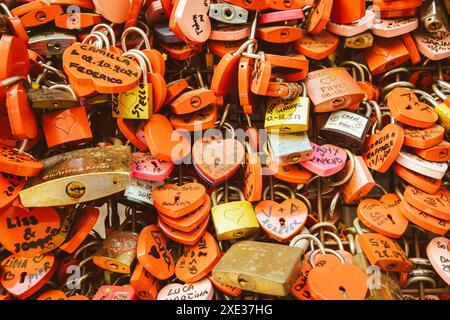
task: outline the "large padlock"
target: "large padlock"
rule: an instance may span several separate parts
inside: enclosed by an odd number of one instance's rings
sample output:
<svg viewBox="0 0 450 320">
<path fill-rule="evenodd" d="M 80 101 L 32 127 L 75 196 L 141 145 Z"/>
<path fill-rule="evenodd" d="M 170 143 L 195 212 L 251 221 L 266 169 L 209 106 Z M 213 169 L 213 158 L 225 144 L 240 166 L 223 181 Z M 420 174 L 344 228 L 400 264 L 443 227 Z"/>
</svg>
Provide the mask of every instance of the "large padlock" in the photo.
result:
<svg viewBox="0 0 450 320">
<path fill-rule="evenodd" d="M 350 179 L 345 184 L 341 186 L 341 190 L 343 195 L 344 201 L 347 204 L 354 204 L 358 201 L 365 197 L 372 189 L 375 185 L 375 182 L 363 158 L 360 156 L 351 155 L 354 159 L 354 170 L 352 174 Z M 346 174 L 346 169 L 344 167 L 343 174 Z"/>
<path fill-rule="evenodd" d="M 302 82 L 303 91 L 302 96 L 291 100 L 287 100 L 280 98 L 278 99 L 272 98 L 268 100 L 264 126 L 267 131 L 275 130 L 279 130 L 280 133 L 291 133 L 308 131 L 309 125 L 309 113 L 310 101 L 307 96 L 306 87 Z"/>
<path fill-rule="evenodd" d="M 259 224 L 251 203 L 245 200 L 244 196 L 241 190 L 233 186 L 229 186 L 229 189 L 237 193 L 240 200 L 228 202 L 224 195 L 226 186 L 225 187 L 215 190 L 211 196 L 212 205 L 211 210 L 212 217 L 218 240 L 228 240 L 244 238 L 258 232 L 259 230 Z M 220 204 L 221 200 L 225 200 L 225 203 Z"/>
<path fill-rule="evenodd" d="M 301 265 L 300 261 L 303 252 L 300 248 L 288 246 L 261 242 L 247 241 L 240 241 L 232 246 L 219 261 L 212 271 L 213 277 L 219 282 L 249 291 L 276 296 L 287 296 L 295 279 L 295 275 L 300 271 Z"/>
<path fill-rule="evenodd" d="M 40 175 L 29 181 L 28 188 L 21 191 L 20 198 L 24 206 L 31 207 L 61 206 L 85 202 L 105 197 L 112 194 L 122 191 L 129 185 L 130 175 L 129 171 L 130 147 L 124 146 L 111 146 L 109 147 L 99 147 L 79 150 L 68 152 L 43 160 L 44 168 Z"/>
<path fill-rule="evenodd" d="M 352 106 L 357 105 L 363 101 L 365 94 L 358 84 L 356 82 L 344 68 L 328 68 L 315 71 L 309 73 L 306 79 L 306 85 L 308 94 L 315 107 L 314 108 L 314 112 L 330 112 Z"/>
</svg>

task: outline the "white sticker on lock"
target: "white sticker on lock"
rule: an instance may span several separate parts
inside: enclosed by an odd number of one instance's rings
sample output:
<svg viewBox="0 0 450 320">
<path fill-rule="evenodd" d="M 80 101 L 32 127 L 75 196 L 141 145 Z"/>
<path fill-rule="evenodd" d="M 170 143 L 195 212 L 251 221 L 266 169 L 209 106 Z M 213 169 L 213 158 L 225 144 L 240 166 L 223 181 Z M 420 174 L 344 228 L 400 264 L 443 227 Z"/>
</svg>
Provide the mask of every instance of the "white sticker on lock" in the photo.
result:
<svg viewBox="0 0 450 320">
<path fill-rule="evenodd" d="M 125 197 L 133 201 L 144 203 L 148 204 L 153 205 L 152 191 L 156 188 L 163 185 L 164 181 L 157 182 L 153 182 L 135 178 L 132 178 L 130 184 L 125 191 Z"/>
</svg>

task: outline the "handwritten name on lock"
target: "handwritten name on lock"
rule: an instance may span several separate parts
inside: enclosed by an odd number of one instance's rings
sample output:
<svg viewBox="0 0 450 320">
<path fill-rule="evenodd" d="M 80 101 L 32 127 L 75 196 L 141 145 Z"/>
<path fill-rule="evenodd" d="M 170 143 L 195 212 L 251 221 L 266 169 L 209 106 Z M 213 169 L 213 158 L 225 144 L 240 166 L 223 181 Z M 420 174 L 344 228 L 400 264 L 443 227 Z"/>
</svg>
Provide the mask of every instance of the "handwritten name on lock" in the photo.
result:
<svg viewBox="0 0 450 320">
<path fill-rule="evenodd" d="M 135 119 L 149 119 L 151 115 L 150 109 L 148 101 L 153 101 L 152 92 L 152 87 L 147 83 L 140 83 L 138 86 L 126 92 L 117 94 L 113 94 L 112 99 L 112 112 L 114 118 Z"/>
<path fill-rule="evenodd" d="M 332 129 L 340 131 L 345 132 L 354 136 L 358 137 L 362 137 L 367 123 L 368 119 L 360 115 L 354 113 L 350 113 L 345 111 L 337 111 L 332 113 L 327 122 L 325 126 L 328 129 Z"/>
<path fill-rule="evenodd" d="M 31 257 L 41 253 L 47 248 L 52 246 L 54 239 L 58 234 L 61 226 L 60 217 L 57 211 L 52 208 L 36 208 L 28 212 L 29 211 L 16 207 L 10 207 L 0 213 L 0 226 L 3 231 L 0 241 L 5 248 L 12 253 L 19 254 L 26 257 Z"/>
<path fill-rule="evenodd" d="M 130 90 L 137 86 L 142 73 L 142 70 L 128 58 L 120 56 L 112 52 L 85 44 L 75 43 L 64 52 L 63 57 L 63 64 L 65 72 L 68 74 L 70 79 L 87 86 L 92 85 L 98 93 L 115 93 Z"/>
</svg>

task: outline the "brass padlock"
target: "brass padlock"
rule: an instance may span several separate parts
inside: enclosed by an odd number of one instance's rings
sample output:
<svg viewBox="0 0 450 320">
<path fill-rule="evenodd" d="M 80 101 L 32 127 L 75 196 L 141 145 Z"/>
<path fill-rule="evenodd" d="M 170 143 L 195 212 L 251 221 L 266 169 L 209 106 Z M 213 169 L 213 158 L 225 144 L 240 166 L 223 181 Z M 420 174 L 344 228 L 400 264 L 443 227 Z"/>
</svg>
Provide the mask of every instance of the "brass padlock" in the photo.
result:
<svg viewBox="0 0 450 320">
<path fill-rule="evenodd" d="M 39 87 L 38 89 L 32 89 L 27 92 L 28 98 L 30 102 L 30 106 L 34 109 L 39 109 L 54 110 L 65 109 L 73 107 L 80 106 L 80 104 L 76 95 L 70 87 L 63 86 L 59 85 L 60 86 L 56 86 L 48 88 Z"/>
<path fill-rule="evenodd" d="M 42 160 L 44 167 L 39 176 L 32 179 L 28 182 L 28 187 L 19 193 L 22 204 L 26 207 L 40 207 L 63 206 L 90 201 L 108 196 L 125 190 L 130 183 L 129 163 L 131 155 L 130 147 L 126 146 L 107 146 L 78 150 L 64 153 Z"/>
<path fill-rule="evenodd" d="M 268 150 L 273 163 L 279 164 L 283 163 L 294 164 L 311 159 L 313 153 L 313 149 L 306 132 L 300 132 L 287 134 L 279 133 L 274 131 L 268 133 Z"/>
<path fill-rule="evenodd" d="M 366 107 L 366 112 L 364 116 L 350 111 L 344 110 L 335 111 L 331 113 L 327 121 L 320 130 L 320 135 L 328 141 L 340 147 L 343 147 L 351 149 L 361 149 L 362 146 L 370 129 L 371 124 L 369 118 L 373 109 L 368 102 L 362 102 Z"/>
<path fill-rule="evenodd" d="M 276 296 L 288 296 L 296 275 L 300 271 L 301 265 L 302 249 L 296 247 L 269 243 L 249 241 L 240 241 L 232 246 L 224 255 L 212 270 L 212 274 L 215 280 L 219 282 L 249 291 Z"/>
<path fill-rule="evenodd" d="M 279 130 L 280 133 L 291 133 L 308 131 L 309 125 L 309 119 L 310 101 L 307 95 L 306 87 L 304 83 L 302 83 L 303 91 L 302 96 L 291 100 L 287 100 L 280 98 L 272 98 L 268 99 L 265 120 L 265 129 L 268 131 L 275 130 Z"/>
<path fill-rule="evenodd" d="M 259 230 L 259 224 L 257 219 L 251 202 L 245 200 L 244 195 L 241 190 L 233 186 L 229 186 L 229 190 L 236 192 L 241 200 L 228 202 L 224 194 L 226 186 L 213 191 L 211 196 L 212 206 L 211 210 L 213 222 L 216 234 L 218 240 L 229 240 L 238 239 L 249 236 L 258 232 Z M 225 200 L 223 204 L 220 204 L 221 200 Z"/>
<path fill-rule="evenodd" d="M 445 12 L 445 8 L 441 0 L 430 0 L 432 1 L 427 1 L 421 6 L 420 11 L 420 18 L 422 23 L 425 27 L 428 32 L 434 37 L 440 39 L 446 36 L 450 31 L 448 18 Z"/>
<path fill-rule="evenodd" d="M 365 49 L 371 47 L 373 44 L 374 38 L 371 32 L 367 31 L 351 37 L 346 37 L 345 40 L 344 44 L 346 48 L 357 49 Z"/>
</svg>

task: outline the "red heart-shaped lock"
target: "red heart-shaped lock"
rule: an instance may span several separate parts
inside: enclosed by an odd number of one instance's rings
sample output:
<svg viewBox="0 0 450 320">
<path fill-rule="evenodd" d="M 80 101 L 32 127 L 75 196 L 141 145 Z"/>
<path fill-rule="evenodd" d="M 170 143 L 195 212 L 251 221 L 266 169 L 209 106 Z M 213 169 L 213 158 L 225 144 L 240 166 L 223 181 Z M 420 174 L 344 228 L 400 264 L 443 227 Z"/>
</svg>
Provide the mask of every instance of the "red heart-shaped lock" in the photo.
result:
<svg viewBox="0 0 450 320">
<path fill-rule="evenodd" d="M 54 255 L 50 254 L 43 255 L 38 255 L 31 258 L 21 257 L 13 255 L 3 260 L 0 266 L 0 284 L 12 295 L 19 299 L 25 299 L 32 295 L 45 285 L 51 278 L 56 269 L 56 263 Z"/>
<path fill-rule="evenodd" d="M 171 254 L 166 245 L 166 240 L 160 229 L 155 225 L 151 225 L 144 228 L 139 235 L 137 246 L 137 259 L 144 267 L 150 273 L 159 280 L 165 280 L 169 278 L 174 274 L 175 268 L 175 263 Z"/>
<path fill-rule="evenodd" d="M 58 234 L 61 226 L 60 216 L 56 210 L 52 208 L 36 208 L 28 212 L 29 211 L 16 207 L 10 207 L 0 211 L 0 227 L 2 234 L 0 237 L 0 241 L 5 248 L 12 253 L 29 258 L 37 255 L 43 252 L 52 241 L 53 237 Z"/>
<path fill-rule="evenodd" d="M 450 222 L 450 193 L 447 188 L 440 188 L 436 194 L 429 194 L 422 191 L 412 186 L 408 186 L 405 190 L 404 195 L 405 200 L 414 207 L 437 218 L 445 220 Z"/>
<path fill-rule="evenodd" d="M 312 296 L 317 300 L 364 300 L 368 289 L 366 276 L 363 270 L 357 266 L 352 264 L 341 264 L 334 268 L 324 267 L 315 268 L 310 271 L 308 277 L 308 283 Z"/>
<path fill-rule="evenodd" d="M 404 137 L 404 133 L 402 128 L 395 124 L 388 124 L 379 132 L 370 136 L 367 140 L 363 155 L 365 161 L 368 167 L 381 173 L 385 173 L 395 161 L 403 145 Z"/>
<path fill-rule="evenodd" d="M 245 152 L 244 146 L 238 141 L 234 139 L 217 139 L 214 137 L 210 137 L 197 140 L 192 149 L 192 159 L 196 170 L 202 178 L 214 185 L 218 184 L 228 179 L 241 167 Z"/>
<path fill-rule="evenodd" d="M 401 213 L 398 207 L 400 200 L 395 194 L 389 194 L 385 196 L 384 200 L 380 201 L 373 199 L 365 199 L 361 201 L 357 209 L 358 218 L 368 227 L 373 230 L 392 238 L 400 238 L 406 230 L 408 225 L 408 221 Z"/>
<path fill-rule="evenodd" d="M 271 200 L 266 200 L 259 203 L 255 209 L 256 216 L 261 226 L 265 232 L 273 238 L 279 241 L 288 241 L 301 231 L 306 223 L 308 212 L 307 206 L 301 201 L 297 199 L 289 199 L 280 204 Z"/>
<path fill-rule="evenodd" d="M 201 206 L 206 190 L 204 186 L 198 183 L 190 183 L 180 186 L 169 184 L 164 185 L 153 190 L 152 197 L 153 197 L 154 205 L 157 210 L 170 217 L 175 218 L 181 217 L 193 211 Z"/>
<path fill-rule="evenodd" d="M 186 246 L 183 254 L 177 262 L 175 269 L 175 273 L 178 279 L 188 283 L 192 283 L 200 280 L 208 275 L 221 257 L 221 253 L 216 241 L 210 233 L 206 232 L 197 244 L 192 246 Z"/>
</svg>

